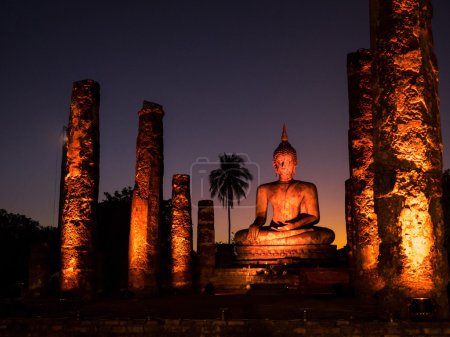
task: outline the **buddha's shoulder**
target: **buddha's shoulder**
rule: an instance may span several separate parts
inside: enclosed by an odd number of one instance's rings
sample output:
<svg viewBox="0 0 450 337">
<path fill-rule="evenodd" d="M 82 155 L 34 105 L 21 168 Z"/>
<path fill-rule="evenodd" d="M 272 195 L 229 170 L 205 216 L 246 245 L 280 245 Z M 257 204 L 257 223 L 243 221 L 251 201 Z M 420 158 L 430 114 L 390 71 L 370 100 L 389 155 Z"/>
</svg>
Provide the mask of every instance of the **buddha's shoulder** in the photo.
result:
<svg viewBox="0 0 450 337">
<path fill-rule="evenodd" d="M 294 180 L 289 184 L 292 186 L 296 188 L 306 189 L 309 190 L 316 190 L 316 187 L 314 183 L 303 181 L 298 180 Z M 261 184 L 258 188 L 259 189 L 271 189 L 279 187 L 282 185 L 279 181 L 268 182 L 270 183 Z"/>
<path fill-rule="evenodd" d="M 303 181 L 298 180 L 294 180 L 292 184 L 297 189 L 305 191 L 316 191 L 317 189 L 314 183 Z"/>
<path fill-rule="evenodd" d="M 295 180 L 294 179 L 293 183 L 299 186 L 302 186 L 312 188 L 316 188 L 316 185 L 314 183 L 305 181 Z"/>
<path fill-rule="evenodd" d="M 275 187 L 279 184 L 278 181 L 274 181 L 274 182 L 265 183 L 258 186 L 258 190 L 271 189 Z"/>
</svg>

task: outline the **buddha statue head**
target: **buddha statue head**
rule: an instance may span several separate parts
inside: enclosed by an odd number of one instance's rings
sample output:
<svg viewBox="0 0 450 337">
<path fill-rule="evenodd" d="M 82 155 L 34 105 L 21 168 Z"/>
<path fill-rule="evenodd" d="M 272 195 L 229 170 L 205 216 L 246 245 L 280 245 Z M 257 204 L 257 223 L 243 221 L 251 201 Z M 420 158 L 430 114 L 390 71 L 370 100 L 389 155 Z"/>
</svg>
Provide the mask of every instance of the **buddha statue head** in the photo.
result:
<svg viewBox="0 0 450 337">
<path fill-rule="evenodd" d="M 285 125 L 283 125 L 283 129 L 282 133 L 281 142 L 275 150 L 273 154 L 273 165 L 280 182 L 288 182 L 292 180 L 296 173 L 296 168 L 298 163 L 296 150 L 294 149 L 288 141 L 288 138 Z"/>
</svg>

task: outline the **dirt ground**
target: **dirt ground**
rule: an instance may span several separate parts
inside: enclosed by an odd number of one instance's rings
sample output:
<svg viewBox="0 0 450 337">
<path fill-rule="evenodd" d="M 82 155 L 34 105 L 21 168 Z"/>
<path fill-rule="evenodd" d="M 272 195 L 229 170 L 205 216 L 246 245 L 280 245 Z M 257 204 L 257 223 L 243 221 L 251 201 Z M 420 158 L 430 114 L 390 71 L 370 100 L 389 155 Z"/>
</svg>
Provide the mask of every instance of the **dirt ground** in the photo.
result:
<svg viewBox="0 0 450 337">
<path fill-rule="evenodd" d="M 2 301 L 0 309 L 0 317 L 74 317 L 124 319 L 133 318 L 140 319 L 144 318 L 151 319 L 165 318 L 182 319 L 282 319 L 290 320 L 294 319 L 321 320 L 319 319 L 371 320 L 375 319 L 377 315 L 374 307 L 360 302 L 351 296 L 324 295 L 303 295 L 283 293 L 250 293 L 245 294 L 225 295 L 204 295 L 192 294 L 166 295 L 142 299 L 135 298 L 97 299 L 89 301 L 83 301 L 72 299 L 49 298 L 45 299 L 26 299 L 11 301 Z"/>
</svg>

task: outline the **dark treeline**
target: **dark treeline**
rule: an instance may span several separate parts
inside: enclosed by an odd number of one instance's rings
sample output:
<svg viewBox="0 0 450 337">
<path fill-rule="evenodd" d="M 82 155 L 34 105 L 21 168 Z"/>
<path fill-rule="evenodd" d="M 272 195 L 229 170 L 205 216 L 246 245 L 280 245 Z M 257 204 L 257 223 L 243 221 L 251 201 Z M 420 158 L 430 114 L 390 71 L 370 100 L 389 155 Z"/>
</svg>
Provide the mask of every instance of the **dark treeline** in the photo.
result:
<svg viewBox="0 0 450 337">
<path fill-rule="evenodd" d="M 38 222 L 24 215 L 10 213 L 0 208 L 0 264 L 1 268 L 0 287 L 0 297 L 19 297 L 33 292 L 28 290 L 36 281 L 36 277 L 42 278 L 45 287 L 36 293 L 42 295 L 59 296 L 60 244 L 60 232 L 58 228 L 41 226 Z M 128 245 L 131 211 L 132 187 L 127 187 L 113 193 L 104 193 L 105 197 L 103 201 L 99 202 L 97 210 L 97 224 L 93 231 L 93 249 L 96 291 L 98 295 L 117 296 L 127 289 L 128 259 Z M 162 256 L 167 255 L 168 243 L 163 242 Z M 169 208 L 162 213 L 170 214 L 170 202 Z"/>
<path fill-rule="evenodd" d="M 113 193 L 105 193 L 105 200 L 99 203 L 98 210 L 98 218 L 97 227 L 94 233 L 94 240 L 95 252 L 97 267 L 97 292 L 109 295 L 116 295 L 127 288 L 128 258 L 128 244 L 131 213 L 132 188 L 128 187 Z"/>
<path fill-rule="evenodd" d="M 0 297 L 19 297 L 30 293 L 28 289 L 33 283 L 33 277 L 43 277 L 44 287 L 38 293 L 42 295 L 59 296 L 60 242 L 60 232 L 58 228 L 41 226 L 38 222 L 24 215 L 11 213 L 0 208 L 0 266 L 1 270 L 0 285 Z M 127 287 L 127 266 L 129 226 L 131 211 L 131 188 L 125 188 L 112 194 L 105 192 L 105 199 L 98 204 L 98 220 L 93 239 L 97 292 L 111 295 Z M 43 264 L 38 266 L 32 264 Z"/>
<path fill-rule="evenodd" d="M 30 253 L 33 247 L 45 243 L 50 251 L 57 254 L 49 259 L 46 266 L 51 274 L 58 271 L 59 237 L 59 233 L 56 228 L 48 227 L 43 227 L 36 221 L 23 215 L 19 214 L 10 213 L 3 209 L 0 209 L 0 264 L 1 268 L 0 287 L 0 296 L 20 296 L 24 294 L 24 290 L 28 288 L 29 278 L 29 269 Z"/>
</svg>

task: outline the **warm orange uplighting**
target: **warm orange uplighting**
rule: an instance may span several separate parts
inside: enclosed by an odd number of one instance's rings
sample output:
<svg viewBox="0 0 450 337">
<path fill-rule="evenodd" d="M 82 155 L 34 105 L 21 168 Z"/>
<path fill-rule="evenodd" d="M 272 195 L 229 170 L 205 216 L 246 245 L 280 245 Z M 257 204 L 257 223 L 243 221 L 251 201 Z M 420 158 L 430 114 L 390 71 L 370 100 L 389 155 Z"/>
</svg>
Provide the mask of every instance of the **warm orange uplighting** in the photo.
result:
<svg viewBox="0 0 450 337">
<path fill-rule="evenodd" d="M 205 286 L 210 282 L 214 273 L 215 263 L 215 240 L 214 217 L 214 205 L 212 200 L 200 200 L 198 203 L 198 215 L 197 238 L 197 257 L 198 283 L 202 291 L 205 290 Z"/>
<path fill-rule="evenodd" d="M 428 1 L 412 0 L 391 0 L 387 3 L 380 0 L 371 0 L 371 50 L 359 50 L 349 56 L 349 82 L 350 128 L 349 137 L 351 178 L 346 186 L 351 193 L 347 192 L 350 242 L 355 261 L 355 280 L 359 292 L 363 294 L 365 286 L 377 291 L 381 310 L 398 314 L 403 317 L 409 314 L 407 309 L 412 298 L 424 297 L 436 303 L 438 317 L 444 318 L 448 316 L 448 303 L 446 291 L 448 272 L 443 236 L 444 231 L 441 200 L 442 146 L 440 127 L 437 67 L 431 32 L 431 12 Z M 363 277 L 367 270 L 380 282 L 372 283 L 373 279 Z"/>
<path fill-rule="evenodd" d="M 399 223 L 402 230 L 401 236 L 402 236 L 401 248 L 406 260 L 401 275 L 402 284 L 411 289 L 415 296 L 423 296 L 428 295 L 433 286 L 433 275 L 432 271 L 433 267 L 430 260 L 430 254 L 433 244 L 433 229 L 431 219 L 428 210 L 428 201 L 424 194 L 419 192 L 415 197 L 406 199 L 404 207 L 401 212 L 399 218 Z"/>
<path fill-rule="evenodd" d="M 143 224 L 147 225 L 148 209 L 148 200 L 140 198 L 134 191 L 132 202 L 132 210 L 129 241 L 129 279 L 132 280 L 133 289 L 138 290 L 143 290 L 145 287 L 145 278 L 144 276 L 149 269 L 147 240 L 147 231 Z"/>
<path fill-rule="evenodd" d="M 193 245 L 191 212 L 190 189 L 190 179 L 189 175 L 179 174 L 173 175 L 172 186 L 172 214 L 171 237 L 172 275 L 172 287 L 178 289 L 186 289 L 192 287 L 192 253 Z"/>
<path fill-rule="evenodd" d="M 71 108 L 68 132 L 66 166 L 64 181 L 64 199 L 62 215 L 61 246 L 61 291 L 78 292 L 83 296 L 92 291 L 93 258 L 92 245 L 92 234 L 95 224 L 95 215 L 94 211 L 98 196 L 99 168 L 99 122 L 98 118 L 99 100 L 99 84 L 91 80 L 74 82 L 72 94 Z"/>
<path fill-rule="evenodd" d="M 157 275 L 159 267 L 159 243 L 161 195 L 163 170 L 163 129 L 162 120 L 164 113 L 161 106 L 155 103 L 145 101 L 142 108 L 139 112 L 139 129 L 136 148 L 136 162 L 135 187 L 133 192 L 129 242 L 128 271 L 128 283 L 130 290 L 141 293 L 155 293 L 158 287 Z"/>
<path fill-rule="evenodd" d="M 374 101 L 372 95 L 373 86 L 372 79 L 373 51 L 361 49 L 356 52 L 348 55 L 348 73 L 350 116 L 349 141 L 350 155 L 350 179 L 346 186 L 348 195 L 349 211 L 348 228 L 349 244 L 355 269 L 353 276 L 354 284 L 359 294 L 363 297 L 370 298 L 385 285 L 378 272 L 378 261 L 380 240 L 377 217 L 374 207 L 374 162 L 373 153 L 374 149 L 373 130 L 373 107 Z"/>
</svg>

